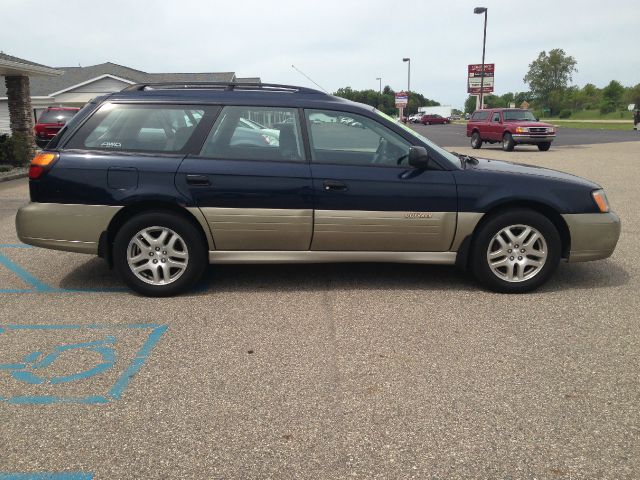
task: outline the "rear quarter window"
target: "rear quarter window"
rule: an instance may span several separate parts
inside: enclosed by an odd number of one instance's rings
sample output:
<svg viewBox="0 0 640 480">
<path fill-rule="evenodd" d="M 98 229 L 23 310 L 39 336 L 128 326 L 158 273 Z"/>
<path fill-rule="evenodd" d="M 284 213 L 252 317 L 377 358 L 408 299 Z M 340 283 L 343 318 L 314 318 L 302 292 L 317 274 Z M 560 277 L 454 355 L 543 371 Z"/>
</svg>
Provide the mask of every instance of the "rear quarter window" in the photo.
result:
<svg viewBox="0 0 640 480">
<path fill-rule="evenodd" d="M 178 153 L 185 147 L 205 113 L 205 109 L 197 106 L 171 105 L 130 105 L 106 103 L 102 105 L 99 109 L 77 132 L 65 147 L 71 149 L 103 150 L 121 152 L 153 152 Z"/>
<path fill-rule="evenodd" d="M 487 119 L 488 119 L 489 115 L 490 112 L 486 111 L 478 111 L 473 114 L 471 118 L 472 121 L 483 121 Z"/>
</svg>

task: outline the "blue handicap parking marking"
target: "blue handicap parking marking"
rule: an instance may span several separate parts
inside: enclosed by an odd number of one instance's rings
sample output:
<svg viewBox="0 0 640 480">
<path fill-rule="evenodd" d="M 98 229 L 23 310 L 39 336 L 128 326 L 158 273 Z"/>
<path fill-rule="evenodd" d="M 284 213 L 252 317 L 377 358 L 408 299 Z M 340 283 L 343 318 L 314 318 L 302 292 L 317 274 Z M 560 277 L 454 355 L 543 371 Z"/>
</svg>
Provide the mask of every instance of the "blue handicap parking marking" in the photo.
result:
<svg viewBox="0 0 640 480">
<path fill-rule="evenodd" d="M 91 480 L 95 477 L 92 473 L 78 472 L 68 472 L 46 473 L 4 473 L 0 472 L 0 480 Z"/>
<path fill-rule="evenodd" d="M 91 480 L 95 477 L 92 473 L 78 472 L 68 472 L 46 473 L 6 473 L 0 472 L 0 480 Z"/>
<path fill-rule="evenodd" d="M 118 325 L 96 324 L 89 325 L 71 324 L 17 325 L 0 325 L 0 351 L 8 351 L 8 345 L 3 346 L 2 342 L 11 342 L 12 346 L 19 345 L 25 333 L 30 340 L 51 341 L 51 337 L 55 332 L 55 342 L 65 342 L 43 351 L 38 350 L 22 352 L 19 357 L 0 364 L 0 401 L 16 404 L 42 404 L 65 403 L 104 404 L 121 398 L 132 377 L 141 369 L 153 349 L 167 329 L 168 325 L 150 324 L 140 324 Z M 81 371 L 60 372 L 60 368 L 51 368 L 63 354 L 68 359 L 79 352 L 95 354 L 93 363 Z M 100 387 L 88 386 L 102 391 L 86 391 L 70 394 L 67 389 L 54 394 L 56 387 L 68 385 L 86 387 L 82 381 L 102 376 L 110 378 L 108 383 L 103 382 Z M 125 340 L 131 339 L 135 335 L 141 335 L 142 344 L 136 353 L 127 353 L 122 345 Z M 85 334 L 90 333 L 95 340 L 79 342 L 75 341 L 63 341 L 67 332 L 70 337 L 79 333 Z M 2 392 L 2 385 L 7 385 L 11 382 L 12 392 Z M 38 387 L 47 388 L 38 393 Z M 57 374 L 49 374 L 53 369 Z"/>
<path fill-rule="evenodd" d="M 2 252 L 3 249 L 31 249 L 35 247 L 24 244 L 0 244 L 0 265 L 6 268 L 19 278 L 23 283 L 27 284 L 30 288 L 16 289 L 6 289 L 0 288 L 0 293 L 97 293 L 128 292 L 127 288 L 85 288 L 77 289 L 55 288 L 42 281 L 6 256 Z"/>
</svg>

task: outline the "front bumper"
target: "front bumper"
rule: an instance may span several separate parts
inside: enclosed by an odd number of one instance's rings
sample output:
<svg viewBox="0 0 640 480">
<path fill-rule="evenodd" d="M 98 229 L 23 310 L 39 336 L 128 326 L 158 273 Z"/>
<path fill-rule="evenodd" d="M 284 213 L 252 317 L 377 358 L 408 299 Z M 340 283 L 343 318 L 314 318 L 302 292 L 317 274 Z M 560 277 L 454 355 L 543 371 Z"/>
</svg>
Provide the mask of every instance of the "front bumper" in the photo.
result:
<svg viewBox="0 0 640 480">
<path fill-rule="evenodd" d="M 513 140 L 517 143 L 530 144 L 535 144 L 551 142 L 555 139 L 555 135 L 535 135 L 535 136 L 528 134 L 513 134 L 512 136 Z"/>
<path fill-rule="evenodd" d="M 90 254 L 97 254 L 100 235 L 108 226 L 115 215 L 122 207 L 118 206 L 42 203 L 31 203 L 19 209 L 16 218 L 16 229 L 19 239 L 24 243 L 44 248 Z"/>
<path fill-rule="evenodd" d="M 595 260 L 607 258 L 612 255 L 620 235 L 621 225 L 619 217 L 613 212 L 607 213 L 579 214 L 565 214 L 563 217 L 569 228 L 571 240 L 571 247 L 568 260 L 570 262 L 579 262 Z"/>
</svg>

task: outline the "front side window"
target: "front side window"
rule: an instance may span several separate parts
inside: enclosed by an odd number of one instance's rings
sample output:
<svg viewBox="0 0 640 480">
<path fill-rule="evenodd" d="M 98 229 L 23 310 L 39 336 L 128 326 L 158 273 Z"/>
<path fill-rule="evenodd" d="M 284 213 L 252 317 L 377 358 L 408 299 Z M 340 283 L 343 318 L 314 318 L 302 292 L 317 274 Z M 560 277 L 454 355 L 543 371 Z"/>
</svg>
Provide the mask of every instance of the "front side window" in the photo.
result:
<svg viewBox="0 0 640 480">
<path fill-rule="evenodd" d="M 292 108 L 267 107 L 228 106 L 223 108 L 202 148 L 200 155 L 211 158 L 276 161 L 305 161 L 298 111 Z"/>
<path fill-rule="evenodd" d="M 500 113 L 497 112 L 493 114 L 492 122 L 500 122 Z"/>
<path fill-rule="evenodd" d="M 308 124 L 312 157 L 313 162 L 320 163 L 391 166 L 408 165 L 408 155 L 411 145 L 403 138 L 374 120 L 360 115 L 345 112 L 318 110 L 306 110 Z"/>
<path fill-rule="evenodd" d="M 105 104 L 100 109 L 78 132 L 70 141 L 66 148 L 77 148 L 115 151 L 154 152 L 176 153 L 182 150 L 193 133 L 204 114 L 204 110 L 196 107 L 187 106 L 159 105 L 139 105 Z"/>
</svg>

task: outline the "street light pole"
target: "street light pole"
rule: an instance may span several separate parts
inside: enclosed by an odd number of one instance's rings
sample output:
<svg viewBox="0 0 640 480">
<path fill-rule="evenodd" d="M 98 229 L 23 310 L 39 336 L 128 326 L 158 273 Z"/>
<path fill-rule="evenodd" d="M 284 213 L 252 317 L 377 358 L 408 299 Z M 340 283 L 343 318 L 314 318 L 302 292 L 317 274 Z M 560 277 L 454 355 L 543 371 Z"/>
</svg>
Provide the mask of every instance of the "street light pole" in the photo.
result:
<svg viewBox="0 0 640 480">
<path fill-rule="evenodd" d="M 482 63 L 481 79 L 480 94 L 480 109 L 483 109 L 483 100 L 484 92 L 483 92 L 485 72 L 485 52 L 486 40 L 487 18 L 487 7 L 475 7 L 474 10 L 474 14 L 480 14 L 484 13 L 484 31 L 483 40 Z"/>
<path fill-rule="evenodd" d="M 403 62 L 408 62 L 408 82 L 407 93 L 411 92 L 410 91 L 410 58 L 403 58 Z"/>
<path fill-rule="evenodd" d="M 410 94 L 410 58 L 403 58 L 403 62 L 408 62 L 408 69 L 407 98 L 407 111 L 408 109 L 408 98 Z M 403 113 L 403 109 L 400 110 L 400 116 L 402 121 Z"/>
<path fill-rule="evenodd" d="M 380 77 L 376 77 L 376 80 L 380 81 L 379 82 L 379 93 L 381 97 L 382 94 L 382 89 L 381 85 L 382 81 L 381 83 L 382 78 Z"/>
<path fill-rule="evenodd" d="M 382 78 L 380 77 L 376 77 L 376 81 L 377 79 L 379 82 L 379 103 L 378 108 L 380 109 L 382 106 L 382 88 L 381 83 Z"/>
</svg>

